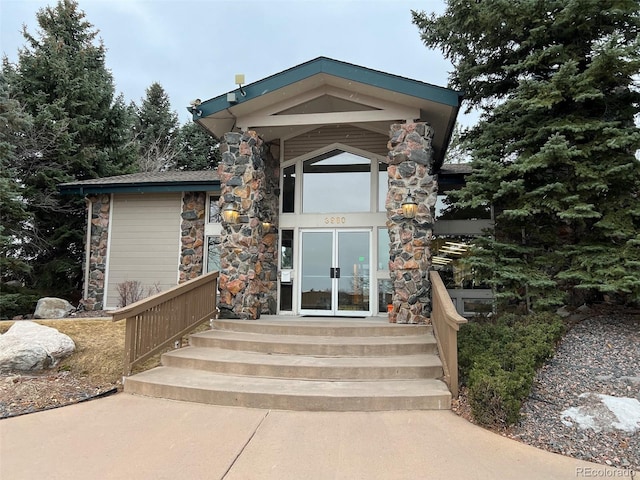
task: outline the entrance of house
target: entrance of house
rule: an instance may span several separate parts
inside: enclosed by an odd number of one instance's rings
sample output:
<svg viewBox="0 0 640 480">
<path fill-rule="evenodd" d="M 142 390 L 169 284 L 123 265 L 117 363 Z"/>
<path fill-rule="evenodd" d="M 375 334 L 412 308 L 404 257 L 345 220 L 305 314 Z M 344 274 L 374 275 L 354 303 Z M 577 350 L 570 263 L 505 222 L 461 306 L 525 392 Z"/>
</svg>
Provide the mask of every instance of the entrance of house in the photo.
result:
<svg viewBox="0 0 640 480">
<path fill-rule="evenodd" d="M 301 276 L 299 284 L 300 315 L 341 316 L 371 316 L 370 290 L 371 286 L 371 231 L 364 229 L 314 229 L 300 231 L 301 259 Z"/>
</svg>

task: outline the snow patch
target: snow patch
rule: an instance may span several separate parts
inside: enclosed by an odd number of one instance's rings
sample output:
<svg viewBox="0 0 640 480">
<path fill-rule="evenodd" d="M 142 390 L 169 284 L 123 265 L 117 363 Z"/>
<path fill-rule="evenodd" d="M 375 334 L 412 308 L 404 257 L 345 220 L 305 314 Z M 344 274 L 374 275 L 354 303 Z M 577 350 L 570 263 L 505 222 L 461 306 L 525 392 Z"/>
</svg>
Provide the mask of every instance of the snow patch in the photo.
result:
<svg viewBox="0 0 640 480">
<path fill-rule="evenodd" d="M 576 424 L 582 429 L 591 429 L 597 432 L 614 429 L 621 430 L 630 433 L 634 433 L 640 429 L 640 401 L 634 398 L 609 396 L 604 394 L 584 393 L 578 397 L 585 400 L 585 404 L 575 407 L 571 407 L 561 412 L 561 421 L 565 426 L 570 427 Z"/>
</svg>

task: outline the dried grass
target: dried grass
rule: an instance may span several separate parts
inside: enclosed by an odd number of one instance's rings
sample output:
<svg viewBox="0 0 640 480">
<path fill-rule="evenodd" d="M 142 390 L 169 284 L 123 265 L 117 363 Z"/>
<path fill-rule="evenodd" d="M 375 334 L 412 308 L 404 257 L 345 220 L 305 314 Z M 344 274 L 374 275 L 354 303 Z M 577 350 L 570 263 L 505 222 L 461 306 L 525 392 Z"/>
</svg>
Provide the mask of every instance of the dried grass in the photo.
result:
<svg viewBox="0 0 640 480">
<path fill-rule="evenodd" d="M 58 365 L 58 369 L 69 371 L 72 375 L 88 377 L 97 384 L 115 384 L 121 381 L 123 369 L 125 329 L 125 322 L 113 322 L 109 319 L 83 319 L 34 320 L 36 323 L 54 328 L 70 337 L 76 345 L 76 350 L 71 356 L 65 359 Z M 4 320 L 0 325 L 0 333 L 6 332 L 14 322 Z"/>
<path fill-rule="evenodd" d="M 101 318 L 69 318 L 54 320 L 34 320 L 36 323 L 54 328 L 67 335 L 75 342 L 76 350 L 71 356 L 63 360 L 58 366 L 58 371 L 69 371 L 72 375 L 80 377 L 87 377 L 93 382 L 100 385 L 115 384 L 121 385 L 124 365 L 125 321 L 114 322 L 109 319 Z M 160 366 L 160 357 L 162 352 L 134 368 L 133 374 Z M 5 333 L 15 322 L 11 321 L 0 321 L 0 334 Z M 209 326 L 205 323 L 198 327 L 195 332 L 207 330 Z M 186 346 L 188 342 L 186 338 L 182 341 L 182 346 Z M 173 350 L 168 347 L 165 351 Z"/>
</svg>

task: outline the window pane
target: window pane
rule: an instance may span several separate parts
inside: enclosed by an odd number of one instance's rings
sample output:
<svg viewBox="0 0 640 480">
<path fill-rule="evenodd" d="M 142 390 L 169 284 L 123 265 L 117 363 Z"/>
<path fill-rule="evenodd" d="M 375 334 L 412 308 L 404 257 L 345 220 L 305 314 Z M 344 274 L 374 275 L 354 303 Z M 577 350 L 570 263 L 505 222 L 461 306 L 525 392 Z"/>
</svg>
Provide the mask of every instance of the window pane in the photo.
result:
<svg viewBox="0 0 640 480">
<path fill-rule="evenodd" d="M 291 165 L 283 170 L 283 204 L 282 209 L 283 213 L 294 213 L 295 195 L 295 165 Z"/>
<path fill-rule="evenodd" d="M 475 270 L 462 262 L 463 258 L 467 257 L 470 253 L 473 241 L 473 237 L 463 236 L 440 236 L 433 239 L 431 245 L 432 259 L 432 269 L 438 271 L 446 287 L 450 289 L 485 289 L 489 287 L 478 280 Z"/>
<path fill-rule="evenodd" d="M 484 206 L 472 208 L 471 207 L 461 208 L 452 205 L 450 200 L 446 194 L 439 194 L 437 197 L 437 201 L 435 207 L 435 213 L 436 219 L 447 220 L 466 220 L 487 219 L 491 219 L 491 211 L 489 206 Z"/>
<path fill-rule="evenodd" d="M 282 236 L 281 259 L 281 269 L 293 269 L 293 230 L 282 230 L 281 234 Z"/>
<path fill-rule="evenodd" d="M 388 306 L 392 304 L 392 284 L 391 280 L 385 279 L 383 280 L 378 280 L 378 309 L 380 313 L 388 312 Z"/>
<path fill-rule="evenodd" d="M 218 236 L 208 236 L 207 239 L 207 273 L 214 271 L 220 271 L 220 246 L 221 238 Z"/>
<path fill-rule="evenodd" d="M 364 212 L 370 211 L 370 197 L 371 161 L 367 158 L 340 151 L 334 151 L 320 157 L 304 162 L 303 175 L 303 213 Z"/>
<path fill-rule="evenodd" d="M 388 178 L 387 165 L 383 162 L 379 162 L 378 185 L 378 212 L 385 212 L 386 210 L 385 203 L 386 205 L 386 198 L 388 191 Z"/>
<path fill-rule="evenodd" d="M 218 205 L 219 196 L 209 196 L 209 208 L 208 223 L 221 223 L 221 217 L 219 203 Z"/>
<path fill-rule="evenodd" d="M 492 312 L 493 308 L 493 304 L 491 299 L 474 299 L 465 298 L 463 301 L 463 308 L 465 313 L 472 313 L 470 312 L 479 313 L 488 313 Z"/>
<path fill-rule="evenodd" d="M 390 248 L 390 243 L 389 236 L 387 228 L 379 228 L 378 231 L 378 259 L 377 257 L 378 270 L 388 270 L 389 266 L 390 254 L 389 256 Z"/>
</svg>

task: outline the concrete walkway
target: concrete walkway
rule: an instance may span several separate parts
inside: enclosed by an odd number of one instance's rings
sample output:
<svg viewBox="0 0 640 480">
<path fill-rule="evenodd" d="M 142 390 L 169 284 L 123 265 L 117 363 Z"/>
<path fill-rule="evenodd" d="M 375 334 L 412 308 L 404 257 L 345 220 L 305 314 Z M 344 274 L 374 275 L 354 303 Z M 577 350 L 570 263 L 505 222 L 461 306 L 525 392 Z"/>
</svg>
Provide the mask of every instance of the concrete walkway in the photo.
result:
<svg viewBox="0 0 640 480">
<path fill-rule="evenodd" d="M 622 471 L 546 452 L 502 437 L 471 424 L 449 411 L 352 412 L 340 413 L 276 411 L 213 406 L 142 397 L 121 393 L 107 398 L 0 421 L 0 479 L 12 480 L 33 479 L 180 479 L 252 479 L 296 480 L 357 479 L 566 479 L 621 476 Z"/>
</svg>

